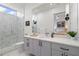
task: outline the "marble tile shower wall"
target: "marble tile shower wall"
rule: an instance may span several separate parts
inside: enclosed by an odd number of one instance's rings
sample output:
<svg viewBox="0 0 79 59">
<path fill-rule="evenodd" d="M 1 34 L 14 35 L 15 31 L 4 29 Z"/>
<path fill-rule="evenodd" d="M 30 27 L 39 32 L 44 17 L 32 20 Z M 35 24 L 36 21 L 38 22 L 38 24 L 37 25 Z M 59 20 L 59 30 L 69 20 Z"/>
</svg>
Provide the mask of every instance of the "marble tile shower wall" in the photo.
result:
<svg viewBox="0 0 79 59">
<path fill-rule="evenodd" d="M 15 16 L 9 15 L 4 13 L 0 13 L 0 49 L 2 49 L 10 46 L 14 44 L 23 40 L 23 19 L 21 19 Z"/>
</svg>

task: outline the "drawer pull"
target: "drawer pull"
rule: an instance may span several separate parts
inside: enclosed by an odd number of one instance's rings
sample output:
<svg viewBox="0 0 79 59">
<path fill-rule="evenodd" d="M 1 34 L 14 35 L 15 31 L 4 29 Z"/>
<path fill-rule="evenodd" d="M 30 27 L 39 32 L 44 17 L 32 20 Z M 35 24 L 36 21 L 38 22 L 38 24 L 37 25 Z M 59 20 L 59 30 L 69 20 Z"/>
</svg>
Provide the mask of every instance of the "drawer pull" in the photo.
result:
<svg viewBox="0 0 79 59">
<path fill-rule="evenodd" d="M 27 47 L 29 47 L 29 43 L 27 43 Z"/>
<path fill-rule="evenodd" d="M 61 47 L 59 48 L 66 51 L 69 51 L 69 49 Z"/>
<path fill-rule="evenodd" d="M 61 56 L 68 56 L 68 53 L 67 52 L 63 52 L 62 51 Z"/>
</svg>

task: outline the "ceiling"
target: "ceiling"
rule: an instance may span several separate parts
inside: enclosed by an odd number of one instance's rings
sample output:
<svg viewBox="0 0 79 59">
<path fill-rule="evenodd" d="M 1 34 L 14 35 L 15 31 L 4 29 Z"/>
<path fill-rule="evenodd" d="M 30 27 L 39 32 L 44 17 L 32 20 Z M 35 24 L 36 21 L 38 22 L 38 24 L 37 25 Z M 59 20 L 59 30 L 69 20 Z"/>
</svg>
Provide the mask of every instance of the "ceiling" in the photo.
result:
<svg viewBox="0 0 79 59">
<path fill-rule="evenodd" d="M 66 3 L 46 3 L 44 4 L 40 4 L 42 5 L 38 6 L 32 10 L 34 13 L 37 13 L 46 11 L 51 9 L 58 8 L 62 7 L 65 8 Z"/>
<path fill-rule="evenodd" d="M 41 4 L 42 3 L 0 3 L 1 4 L 11 8 L 20 12 L 24 12 L 24 9 L 27 8 L 27 9 L 31 8 L 31 9 Z"/>
<path fill-rule="evenodd" d="M 32 8 L 30 7 L 36 6 L 42 3 L 4 3 L 2 4 L 10 7 L 14 7 L 17 8 L 22 9 L 26 7 L 27 9 L 27 7 Z"/>
<path fill-rule="evenodd" d="M 53 8 L 60 5 L 64 5 L 64 2 L 63 4 L 59 3 L 61 4 L 54 3 L 50 4 L 51 3 L 2 3 L 2 4 L 7 6 L 15 10 L 17 10 L 21 12 L 23 12 L 25 8 L 28 9 L 30 8 L 34 10 L 38 10 L 41 9 L 39 10 L 44 9 L 42 10 L 49 8 Z M 50 7 L 50 5 L 51 5 L 51 6 Z"/>
</svg>

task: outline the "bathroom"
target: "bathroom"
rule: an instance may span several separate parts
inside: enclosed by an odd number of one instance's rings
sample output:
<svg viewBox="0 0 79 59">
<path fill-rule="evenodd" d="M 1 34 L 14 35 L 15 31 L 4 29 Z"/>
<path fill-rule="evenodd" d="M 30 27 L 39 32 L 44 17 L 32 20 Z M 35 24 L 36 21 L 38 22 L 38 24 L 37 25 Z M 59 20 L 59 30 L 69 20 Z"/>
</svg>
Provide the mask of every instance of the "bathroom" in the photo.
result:
<svg viewBox="0 0 79 59">
<path fill-rule="evenodd" d="M 1 3 L 0 6 L 0 25 L 1 23 L 0 28 L 0 56 L 79 56 L 79 51 L 78 53 L 79 49 L 79 16 L 78 18 L 79 12 L 79 3 Z M 75 35 L 73 38 L 72 34 L 75 33 Z M 70 32 L 72 33 L 70 36 Z"/>
</svg>

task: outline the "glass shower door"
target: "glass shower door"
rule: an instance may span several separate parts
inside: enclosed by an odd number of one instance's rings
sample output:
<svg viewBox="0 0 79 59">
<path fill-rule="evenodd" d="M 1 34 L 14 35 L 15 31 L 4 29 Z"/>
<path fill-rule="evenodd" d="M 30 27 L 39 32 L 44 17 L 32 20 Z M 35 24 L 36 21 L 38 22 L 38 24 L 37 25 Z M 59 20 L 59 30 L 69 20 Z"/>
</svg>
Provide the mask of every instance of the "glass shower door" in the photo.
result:
<svg viewBox="0 0 79 59">
<path fill-rule="evenodd" d="M 17 22 L 16 24 L 17 17 L 15 16 L 3 13 L 0 13 L 0 17 L 1 15 L 0 20 L 0 46 L 1 54 L 5 54 L 3 53 L 10 51 L 8 50 L 13 49 L 9 47 L 11 47 L 17 43 L 16 41 L 18 40 L 18 34 L 17 36 L 18 29 L 17 31 L 18 26 L 17 28 Z"/>
</svg>

